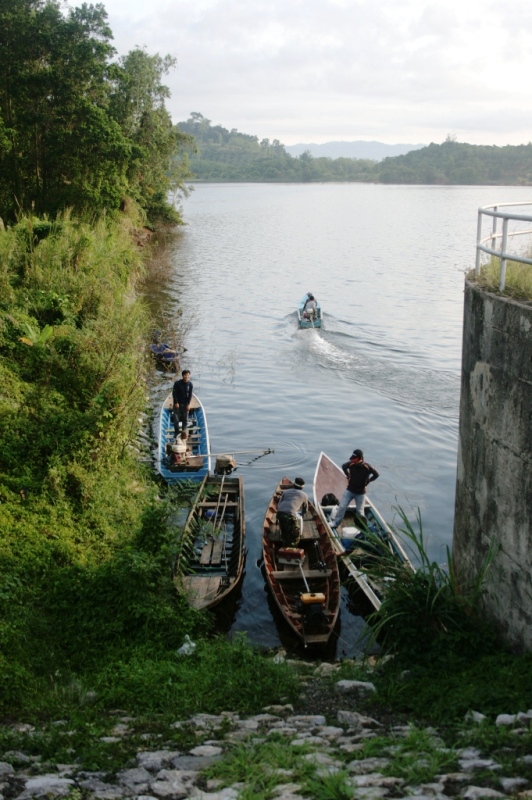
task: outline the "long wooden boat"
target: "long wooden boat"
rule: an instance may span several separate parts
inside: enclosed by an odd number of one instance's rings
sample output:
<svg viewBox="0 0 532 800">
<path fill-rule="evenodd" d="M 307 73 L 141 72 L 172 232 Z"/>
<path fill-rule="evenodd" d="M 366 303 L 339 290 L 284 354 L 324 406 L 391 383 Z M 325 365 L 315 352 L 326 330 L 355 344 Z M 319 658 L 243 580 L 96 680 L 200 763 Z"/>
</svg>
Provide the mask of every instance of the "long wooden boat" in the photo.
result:
<svg viewBox="0 0 532 800">
<path fill-rule="evenodd" d="M 364 565 L 375 564 L 375 560 L 390 557 L 409 568 L 413 568 L 400 541 L 368 497 L 366 499 L 365 515 L 367 520 L 366 530 L 356 515 L 356 507 L 354 499 L 349 505 L 342 521 L 337 529 L 331 526 L 340 500 L 347 485 L 347 479 L 341 468 L 321 451 L 314 476 L 313 492 L 314 502 L 320 517 L 326 527 L 335 553 L 348 572 L 376 609 L 380 608 L 384 584 L 369 577 L 364 570 Z"/>
<path fill-rule="evenodd" d="M 303 316 L 305 304 L 309 298 L 307 293 L 301 300 L 298 306 L 297 312 L 298 318 L 298 324 L 300 328 L 320 328 L 322 324 L 322 314 L 321 307 L 318 301 L 316 306 L 315 313 L 310 317 Z"/>
<path fill-rule="evenodd" d="M 273 597 L 287 623 L 306 646 L 325 645 L 331 636 L 339 614 L 340 592 L 340 579 L 336 557 L 325 527 L 312 502 L 302 520 L 302 529 L 300 541 L 295 548 L 283 547 L 277 516 L 277 507 L 283 491 L 294 486 L 289 478 L 283 477 L 270 500 L 263 524 L 263 555 L 266 578 Z"/>
<path fill-rule="evenodd" d="M 187 449 L 185 456 L 178 464 L 171 464 L 171 445 L 176 442 L 172 413 L 173 398 L 171 393 L 165 400 L 162 406 L 160 419 L 158 455 L 158 469 L 163 478 L 169 483 L 183 480 L 202 481 L 211 471 L 210 447 L 206 417 L 204 409 L 198 397 L 193 393 L 189 414 Z"/>
<path fill-rule="evenodd" d="M 206 476 L 191 508 L 184 527 L 174 580 L 179 591 L 184 594 L 191 606 L 197 609 L 208 609 L 218 604 L 236 588 L 242 578 L 245 559 L 245 537 L 244 486 L 242 477 Z"/>
</svg>

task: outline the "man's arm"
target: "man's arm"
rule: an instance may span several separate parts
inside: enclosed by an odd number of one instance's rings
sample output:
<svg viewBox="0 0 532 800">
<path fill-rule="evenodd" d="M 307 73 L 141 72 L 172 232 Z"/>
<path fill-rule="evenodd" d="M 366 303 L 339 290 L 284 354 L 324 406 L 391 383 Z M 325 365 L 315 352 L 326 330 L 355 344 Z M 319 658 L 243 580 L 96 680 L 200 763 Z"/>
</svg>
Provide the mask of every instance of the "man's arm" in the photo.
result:
<svg viewBox="0 0 532 800">
<path fill-rule="evenodd" d="M 178 382 L 176 381 L 173 386 L 172 390 L 172 394 L 173 404 L 176 405 L 178 404 L 177 393 L 177 384 Z"/>
<path fill-rule="evenodd" d="M 368 483 L 373 481 L 377 479 L 379 477 L 379 473 L 374 468 L 369 465 L 367 465 L 369 469 L 369 472 Z"/>
</svg>

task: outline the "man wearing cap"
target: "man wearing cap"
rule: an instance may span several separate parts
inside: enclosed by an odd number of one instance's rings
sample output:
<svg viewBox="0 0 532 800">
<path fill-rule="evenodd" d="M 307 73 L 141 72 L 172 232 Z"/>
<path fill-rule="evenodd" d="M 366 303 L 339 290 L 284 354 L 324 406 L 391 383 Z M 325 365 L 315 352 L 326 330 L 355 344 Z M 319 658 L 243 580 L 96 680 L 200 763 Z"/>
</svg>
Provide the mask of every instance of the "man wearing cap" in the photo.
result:
<svg viewBox="0 0 532 800">
<path fill-rule="evenodd" d="M 282 494 L 277 509 L 277 519 L 279 523 L 283 545 L 288 546 L 294 546 L 298 543 L 300 536 L 300 520 L 297 515 L 299 511 L 303 516 L 306 512 L 308 507 L 308 498 L 306 494 L 302 489 L 306 482 L 301 478 L 295 478 L 293 488 L 286 489 Z"/>
<path fill-rule="evenodd" d="M 353 498 L 356 504 L 356 512 L 359 518 L 363 521 L 365 520 L 364 509 L 366 498 L 366 485 L 379 477 L 379 473 L 370 465 L 364 461 L 363 452 L 359 449 L 355 449 L 352 454 L 350 460 L 342 465 L 342 469 L 348 480 L 348 485 L 342 497 L 332 527 L 337 528 L 342 521 L 348 506 Z"/>
</svg>

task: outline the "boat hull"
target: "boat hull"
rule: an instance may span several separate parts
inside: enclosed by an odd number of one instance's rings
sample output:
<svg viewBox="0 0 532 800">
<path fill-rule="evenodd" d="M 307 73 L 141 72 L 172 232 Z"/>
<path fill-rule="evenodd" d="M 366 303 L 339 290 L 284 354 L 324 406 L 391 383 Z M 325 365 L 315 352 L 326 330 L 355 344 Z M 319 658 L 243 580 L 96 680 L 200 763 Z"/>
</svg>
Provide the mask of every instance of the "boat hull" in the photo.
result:
<svg viewBox="0 0 532 800">
<path fill-rule="evenodd" d="M 189 415 L 189 425 L 187 429 L 192 457 L 186 464 L 171 466 L 167 454 L 167 445 L 175 441 L 175 434 L 172 416 L 172 395 L 170 394 L 164 401 L 161 411 L 159 429 L 158 464 L 158 470 L 163 478 L 169 483 L 185 480 L 202 481 L 211 471 L 210 447 L 206 417 L 204 409 L 198 397 L 193 393 Z"/>
<path fill-rule="evenodd" d="M 364 532 L 356 515 L 356 507 L 354 499 L 349 505 L 343 520 L 338 529 L 332 528 L 336 504 L 322 502 L 327 495 L 333 495 L 340 501 L 348 482 L 341 468 L 323 452 L 319 456 L 314 478 L 313 492 L 314 502 L 320 517 L 329 535 L 333 549 L 350 576 L 364 593 L 375 609 L 380 608 L 384 586 L 369 578 L 362 567 L 370 559 L 374 562 L 378 555 L 373 548 L 364 543 Z M 371 534 L 378 537 L 385 547 L 384 553 L 388 554 L 399 563 L 404 563 L 406 567 L 412 568 L 403 546 L 369 498 L 366 498 L 365 514 Z"/>
<path fill-rule="evenodd" d="M 315 319 L 308 319 L 303 316 L 303 310 L 308 297 L 306 294 L 300 302 L 297 310 L 299 328 L 321 328 L 322 324 L 322 313 L 320 304 L 317 303 Z"/>
<path fill-rule="evenodd" d="M 212 608 L 224 600 L 239 584 L 242 579 L 245 559 L 245 535 L 244 486 L 242 477 L 206 476 L 189 513 L 180 542 L 180 554 L 177 561 L 174 581 L 178 590 L 184 595 L 191 606 L 199 610 Z"/>
<path fill-rule="evenodd" d="M 283 478 L 271 499 L 265 516 L 263 528 L 263 554 L 266 579 L 272 595 L 283 617 L 305 646 L 324 646 L 328 641 L 338 620 L 340 596 L 340 578 L 335 554 L 325 528 L 314 506 L 310 504 L 304 517 L 301 537 L 297 547 L 300 557 L 295 553 L 295 562 L 289 563 L 282 543 L 277 517 L 277 508 L 282 491 L 293 486 L 289 478 Z"/>
</svg>

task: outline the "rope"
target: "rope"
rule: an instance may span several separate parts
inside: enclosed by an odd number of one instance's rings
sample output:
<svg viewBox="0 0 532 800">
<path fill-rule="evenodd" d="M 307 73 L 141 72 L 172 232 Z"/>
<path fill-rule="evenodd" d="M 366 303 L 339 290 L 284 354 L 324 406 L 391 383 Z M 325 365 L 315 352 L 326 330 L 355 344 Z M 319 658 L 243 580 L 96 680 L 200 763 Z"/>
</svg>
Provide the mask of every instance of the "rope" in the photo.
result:
<svg viewBox="0 0 532 800">
<path fill-rule="evenodd" d="M 261 458 L 269 454 L 276 452 L 272 449 L 268 449 L 246 463 L 240 464 L 237 466 L 248 466 L 250 465 Z"/>
</svg>

